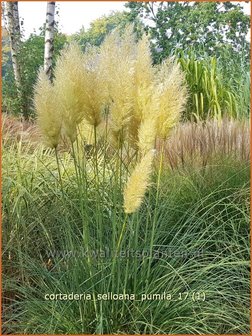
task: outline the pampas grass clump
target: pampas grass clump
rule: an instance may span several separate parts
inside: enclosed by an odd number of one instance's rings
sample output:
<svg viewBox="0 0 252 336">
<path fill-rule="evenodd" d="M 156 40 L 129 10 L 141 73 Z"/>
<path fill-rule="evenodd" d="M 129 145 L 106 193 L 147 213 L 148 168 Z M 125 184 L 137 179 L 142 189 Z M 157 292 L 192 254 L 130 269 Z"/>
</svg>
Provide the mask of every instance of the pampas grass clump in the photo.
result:
<svg viewBox="0 0 252 336">
<path fill-rule="evenodd" d="M 131 151 L 135 152 L 135 168 L 129 180 L 124 197 L 124 209 L 128 213 L 139 208 L 142 197 L 132 197 L 134 185 L 131 181 L 137 179 L 140 193 L 147 188 L 151 164 L 147 164 L 146 157 L 150 160 L 150 154 L 155 148 L 157 138 L 166 139 L 170 134 L 171 129 L 177 124 L 186 102 L 186 89 L 183 76 L 178 64 L 173 59 L 168 59 L 158 66 L 152 65 L 149 41 L 146 35 L 138 43 L 130 25 L 122 36 L 117 30 L 107 36 L 101 47 L 88 48 L 83 55 L 79 46 L 74 43 L 66 47 L 56 63 L 54 85 L 53 90 L 48 84 L 41 85 L 41 79 L 39 79 L 36 88 L 35 100 L 41 128 L 45 137 L 50 140 L 50 145 L 55 148 L 58 143 L 60 131 L 69 138 L 71 143 L 82 141 L 78 148 L 84 148 L 88 142 L 93 144 L 95 148 L 94 153 L 98 154 L 98 148 L 102 142 L 107 145 L 102 148 L 113 147 L 119 153 L 120 161 Z M 117 168 L 118 175 L 122 173 L 122 161 Z M 61 130 L 59 120 L 62 119 L 63 125 Z M 44 96 L 44 103 L 40 98 Z M 141 169 L 146 172 L 142 175 Z M 144 162 L 148 165 L 143 167 Z M 96 170 L 99 165 L 95 164 Z M 135 199 L 136 204 L 132 205 Z"/>
</svg>

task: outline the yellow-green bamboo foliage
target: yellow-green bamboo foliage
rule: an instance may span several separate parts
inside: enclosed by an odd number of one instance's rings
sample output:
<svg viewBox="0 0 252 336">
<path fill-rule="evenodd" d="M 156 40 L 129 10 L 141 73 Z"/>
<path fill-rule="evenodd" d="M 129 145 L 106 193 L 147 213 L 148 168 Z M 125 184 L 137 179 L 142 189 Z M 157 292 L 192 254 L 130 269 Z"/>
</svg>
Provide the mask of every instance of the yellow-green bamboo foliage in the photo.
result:
<svg viewBox="0 0 252 336">
<path fill-rule="evenodd" d="M 48 78 L 43 70 L 40 70 L 35 88 L 34 103 L 41 132 L 43 136 L 45 144 L 51 148 L 55 148 L 58 146 L 60 138 L 62 118 L 57 107 L 58 103 L 55 94 L 55 90 Z"/>
<path fill-rule="evenodd" d="M 146 190 L 150 183 L 151 172 L 152 164 L 154 156 L 154 150 L 151 150 L 143 156 L 139 163 L 135 167 L 127 183 L 124 192 L 124 209 L 127 214 L 134 213 L 140 206 L 143 200 Z"/>
</svg>

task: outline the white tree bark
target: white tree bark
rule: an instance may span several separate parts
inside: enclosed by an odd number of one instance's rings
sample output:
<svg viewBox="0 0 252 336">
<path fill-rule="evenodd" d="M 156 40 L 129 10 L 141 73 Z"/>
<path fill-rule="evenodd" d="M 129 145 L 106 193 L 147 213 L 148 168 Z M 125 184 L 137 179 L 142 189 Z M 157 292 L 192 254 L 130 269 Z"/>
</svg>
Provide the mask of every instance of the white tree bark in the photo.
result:
<svg viewBox="0 0 252 336">
<path fill-rule="evenodd" d="M 13 2 L 13 11 L 14 23 L 15 31 L 17 39 L 18 46 L 18 48 L 21 40 L 21 35 L 20 24 L 19 15 L 18 2 Z"/>
<path fill-rule="evenodd" d="M 2 11 L 1 13 L 2 17 L 2 21 L 4 25 L 4 26 L 7 30 L 7 13 L 6 6 L 5 2 L 1 2 L 1 7 Z"/>
<path fill-rule="evenodd" d="M 52 80 L 52 59 L 54 47 L 53 48 L 54 36 L 55 15 L 55 2 L 48 2 L 47 5 L 46 21 L 45 34 L 45 39 L 44 60 L 44 70 L 50 80 Z"/>
<path fill-rule="evenodd" d="M 10 41 L 10 45 L 12 61 L 13 68 L 16 85 L 19 91 L 21 88 L 21 80 L 20 65 L 18 60 L 18 56 L 21 36 L 20 35 L 20 29 L 18 11 L 18 2 L 11 2 L 7 1 L 5 4 L 5 11 L 6 11 L 5 15 L 7 23 L 7 27 L 6 27 L 9 35 Z"/>
</svg>

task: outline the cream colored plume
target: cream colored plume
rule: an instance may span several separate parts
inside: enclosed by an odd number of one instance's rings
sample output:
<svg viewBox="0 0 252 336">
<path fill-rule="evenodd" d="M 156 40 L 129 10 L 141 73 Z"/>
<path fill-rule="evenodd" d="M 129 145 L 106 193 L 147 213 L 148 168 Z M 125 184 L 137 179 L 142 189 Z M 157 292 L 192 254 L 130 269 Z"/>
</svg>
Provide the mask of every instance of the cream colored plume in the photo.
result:
<svg viewBox="0 0 252 336">
<path fill-rule="evenodd" d="M 99 49 L 95 47 L 90 47 L 85 53 L 83 57 L 83 63 L 86 80 L 86 84 L 83 90 L 83 94 L 85 101 L 84 113 L 84 117 L 88 124 L 96 128 L 102 121 L 102 115 L 104 108 L 108 105 L 109 101 L 109 97 L 108 92 L 106 88 L 107 75 L 106 70 L 101 64 L 101 57 Z"/>
<path fill-rule="evenodd" d="M 137 43 L 136 48 L 136 56 L 134 64 L 134 79 L 133 77 L 134 85 L 134 106 L 132 112 L 132 116 L 131 121 L 128 127 L 128 131 L 130 144 L 134 147 L 138 144 L 138 140 L 139 130 L 141 124 L 143 120 L 151 114 L 153 115 L 155 113 L 152 109 L 152 98 L 153 88 L 152 88 L 154 77 L 154 70 L 152 65 L 152 61 L 148 36 L 144 35 L 141 40 Z"/>
<path fill-rule="evenodd" d="M 151 150 L 146 154 L 136 166 L 133 171 L 126 185 L 124 192 L 124 209 L 127 214 L 134 213 L 140 206 L 143 200 L 146 191 L 150 183 L 150 179 L 152 170 L 152 164 L 154 156 L 154 150 Z"/>
<path fill-rule="evenodd" d="M 80 47 L 74 43 L 64 49 L 60 57 L 58 58 L 55 69 L 55 90 L 58 97 L 59 107 L 61 109 L 63 120 L 63 127 L 65 133 L 73 143 L 76 140 L 78 124 L 83 120 L 84 116 L 86 101 L 86 97 L 84 94 L 84 89 L 87 84 L 87 77 L 83 69 L 83 56 Z"/>
<path fill-rule="evenodd" d="M 152 60 L 149 39 L 147 35 L 144 35 L 141 40 L 137 43 L 136 50 L 135 72 L 134 74 L 135 80 L 135 85 L 138 87 L 144 87 L 146 88 L 152 85 L 154 72 L 153 69 L 152 64 Z"/>
<path fill-rule="evenodd" d="M 125 130 L 129 124 L 131 119 L 134 102 L 134 89 L 135 89 L 133 80 L 134 72 L 134 65 L 136 54 L 136 43 L 134 40 L 134 35 L 131 27 L 127 27 L 124 35 L 120 36 L 119 32 L 115 31 L 106 38 L 101 48 L 101 65 L 104 70 L 105 68 L 107 83 L 103 86 L 107 89 L 110 100 L 110 112 L 109 119 L 111 131 L 114 138 L 123 134 L 125 134 Z"/>
<path fill-rule="evenodd" d="M 101 121 L 103 122 L 99 124 L 96 129 L 96 137 L 95 135 L 95 131 L 94 126 L 90 125 L 86 120 L 87 119 L 83 119 L 83 121 L 79 124 L 78 129 L 78 138 L 80 142 L 80 143 L 84 143 L 88 145 L 95 145 L 95 136 L 97 141 L 100 141 L 102 137 L 105 137 L 108 130 L 106 129 L 106 125 L 105 121 Z"/>
<path fill-rule="evenodd" d="M 157 98 L 158 104 L 157 129 L 157 135 L 160 137 L 165 139 L 169 135 L 170 131 L 179 121 L 181 113 L 184 109 L 187 98 L 187 92 L 186 87 L 184 83 L 184 75 L 180 69 L 179 65 L 171 60 L 165 60 L 162 64 L 158 69 L 156 76 L 156 83 L 155 94 Z"/>
<path fill-rule="evenodd" d="M 155 145 L 155 141 L 157 132 L 156 121 L 155 114 L 153 117 L 149 117 L 143 120 L 140 125 L 138 133 L 139 142 L 138 140 L 138 146 L 142 155 L 146 154 L 148 152 L 153 149 L 154 149 Z"/>
<path fill-rule="evenodd" d="M 49 147 L 54 148 L 58 146 L 60 138 L 62 117 L 58 105 L 57 98 L 55 94 L 55 90 L 53 86 L 46 75 L 43 69 L 39 73 L 38 78 L 35 89 L 34 103 L 37 115 L 38 121 L 39 126 L 45 142 Z"/>
<path fill-rule="evenodd" d="M 78 138 L 80 143 L 85 143 L 91 145 L 93 145 L 95 141 L 94 136 L 94 127 L 92 127 L 85 119 L 79 124 L 78 129 Z"/>
</svg>

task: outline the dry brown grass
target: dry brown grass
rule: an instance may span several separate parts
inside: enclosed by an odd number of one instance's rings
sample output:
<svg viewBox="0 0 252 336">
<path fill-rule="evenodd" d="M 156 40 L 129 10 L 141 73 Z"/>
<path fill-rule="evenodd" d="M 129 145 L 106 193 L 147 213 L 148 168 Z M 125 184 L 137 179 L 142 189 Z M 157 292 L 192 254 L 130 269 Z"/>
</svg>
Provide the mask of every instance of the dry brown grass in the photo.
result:
<svg viewBox="0 0 252 336">
<path fill-rule="evenodd" d="M 205 166 L 210 163 L 213 157 L 223 157 L 229 156 L 237 158 L 241 160 L 250 160 L 250 124 L 248 120 L 241 121 L 225 119 L 221 121 L 215 121 L 211 120 L 203 122 L 193 123 L 188 122 L 180 125 L 175 129 L 165 145 L 165 160 L 168 162 L 172 169 L 188 165 L 194 165 Z M 160 148 L 160 142 L 158 146 Z"/>
<path fill-rule="evenodd" d="M 173 169 L 189 165 L 192 166 L 205 166 L 210 163 L 214 157 L 231 156 L 243 160 L 250 160 L 250 124 L 248 120 L 242 121 L 235 120 L 231 121 L 226 119 L 219 122 L 211 120 L 204 122 L 192 123 L 188 122 L 177 126 L 173 131 L 170 138 L 166 141 L 165 150 L 165 161 Z M 13 142 L 20 141 L 24 143 L 29 143 L 34 149 L 41 141 L 41 137 L 37 125 L 26 121 L 22 121 L 13 117 L 4 115 L 2 119 L 3 121 L 3 141 Z M 159 150 L 160 141 L 156 146 Z"/>
<path fill-rule="evenodd" d="M 35 145 L 40 142 L 41 142 L 41 138 L 37 125 L 34 123 L 29 122 L 15 117 L 4 114 L 2 116 L 2 135 L 3 143 L 10 142 L 12 143 L 21 141 L 24 143 L 32 143 Z"/>
</svg>

